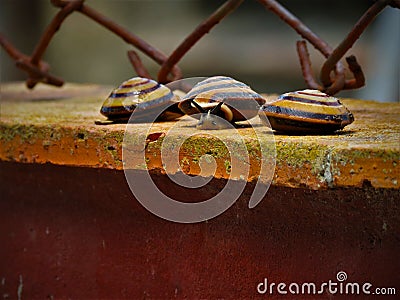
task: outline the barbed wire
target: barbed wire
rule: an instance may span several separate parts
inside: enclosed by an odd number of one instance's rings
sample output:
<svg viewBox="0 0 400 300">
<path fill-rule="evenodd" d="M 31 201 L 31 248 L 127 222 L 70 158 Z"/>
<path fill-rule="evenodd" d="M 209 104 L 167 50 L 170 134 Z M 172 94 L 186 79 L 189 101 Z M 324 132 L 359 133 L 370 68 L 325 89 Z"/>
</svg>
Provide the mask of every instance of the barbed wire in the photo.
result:
<svg viewBox="0 0 400 300">
<path fill-rule="evenodd" d="M 45 30 L 31 56 L 27 56 L 18 50 L 4 35 L 0 32 L 0 44 L 15 62 L 16 67 L 26 72 L 28 76 L 26 82 L 27 88 L 34 88 L 36 84 L 40 82 L 56 86 L 62 86 L 64 81 L 60 78 L 49 73 L 49 64 L 42 61 L 42 57 L 55 34 L 69 15 L 76 11 L 81 13 L 109 30 L 118 36 L 161 66 L 156 79 L 161 83 L 167 83 L 182 78 L 182 72 L 178 65 L 179 62 L 197 42 L 215 26 L 242 4 L 245 0 L 228 0 L 218 8 L 206 19 L 201 23 L 181 42 L 169 56 L 164 53 L 86 4 L 84 0 L 49 0 L 52 4 L 60 9 Z M 341 60 L 377 15 L 387 6 L 400 9 L 400 0 L 376 0 L 360 18 L 349 33 L 337 47 L 333 48 L 303 23 L 297 17 L 275 0 L 256 0 L 265 8 L 275 14 L 283 21 L 297 32 L 303 39 L 296 42 L 296 46 L 304 80 L 309 88 L 317 89 L 332 95 L 342 90 L 359 88 L 365 85 L 365 79 L 362 69 L 354 55 L 346 57 L 346 61 L 353 78 L 345 79 L 345 68 Z M 318 81 L 312 71 L 310 56 L 307 47 L 307 41 L 326 58 L 321 68 Z M 135 50 L 128 50 L 128 58 L 138 76 L 150 78 L 150 74 Z"/>
</svg>

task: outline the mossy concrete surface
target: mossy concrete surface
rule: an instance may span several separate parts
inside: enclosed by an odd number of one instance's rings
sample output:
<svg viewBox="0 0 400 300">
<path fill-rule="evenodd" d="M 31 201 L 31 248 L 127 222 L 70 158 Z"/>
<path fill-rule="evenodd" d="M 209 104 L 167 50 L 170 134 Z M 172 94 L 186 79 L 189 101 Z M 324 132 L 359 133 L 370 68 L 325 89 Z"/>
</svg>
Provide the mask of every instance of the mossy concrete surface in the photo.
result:
<svg viewBox="0 0 400 300">
<path fill-rule="evenodd" d="M 139 169 L 146 169 L 171 173 L 182 171 L 191 175 L 201 175 L 200 160 L 214 157 L 216 164 L 215 178 L 231 178 L 252 181 L 259 176 L 261 162 L 260 143 L 276 149 L 276 164 L 273 179 L 273 185 L 318 189 L 340 187 L 360 187 L 364 185 L 380 188 L 400 189 L 400 104 L 387 104 L 361 100 L 342 99 L 343 103 L 354 113 L 355 121 L 343 130 L 330 135 L 286 135 L 275 133 L 272 137 L 275 145 L 271 145 L 271 135 L 267 133 L 258 140 L 250 126 L 242 126 L 235 130 L 224 130 L 220 132 L 225 144 L 214 136 L 215 132 L 199 131 L 194 128 L 195 121 L 188 119 L 179 123 L 179 129 L 172 132 L 168 132 L 177 122 L 156 123 L 151 126 L 147 124 L 129 124 L 129 132 L 136 133 L 128 138 L 132 145 L 130 153 L 133 157 L 144 156 L 144 164 L 124 167 Z M 31 92 L 21 83 L 10 83 L 1 85 L 0 152 L 0 160 L 27 163 L 49 163 L 63 165 L 118 169 L 123 169 L 122 149 L 126 124 L 95 125 L 95 120 L 105 118 L 99 114 L 100 107 L 112 88 L 103 86 L 67 84 L 62 88 L 39 86 Z M 162 149 L 173 149 L 181 144 L 179 152 L 179 168 L 164 169 L 161 154 Z M 243 162 L 249 166 L 249 175 L 232 174 L 232 164 Z M 240 146 L 239 137 L 244 138 L 246 154 Z M 191 137 L 182 143 L 182 137 L 196 133 Z M 248 161 L 243 159 L 248 154 Z"/>
</svg>

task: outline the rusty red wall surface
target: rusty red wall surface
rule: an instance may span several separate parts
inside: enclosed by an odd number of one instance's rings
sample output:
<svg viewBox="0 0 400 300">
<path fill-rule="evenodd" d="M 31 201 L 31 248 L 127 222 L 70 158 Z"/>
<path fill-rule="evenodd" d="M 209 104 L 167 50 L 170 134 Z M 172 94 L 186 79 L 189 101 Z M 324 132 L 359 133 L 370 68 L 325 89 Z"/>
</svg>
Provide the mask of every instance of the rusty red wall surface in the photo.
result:
<svg viewBox="0 0 400 300">
<path fill-rule="evenodd" d="M 260 297 L 271 299 L 309 299 L 309 296 L 258 295 L 256 286 L 267 277 L 269 282 L 312 282 L 319 283 L 335 279 L 339 270 L 347 273 L 349 282 L 369 282 L 378 287 L 395 287 L 400 294 L 400 199 L 398 190 L 374 189 L 366 185 L 362 188 L 323 190 L 296 189 L 272 186 L 263 201 L 254 209 L 246 208 L 251 188 L 246 189 L 240 199 L 222 215 L 206 222 L 195 224 L 178 224 L 161 219 L 151 214 L 134 199 L 125 180 L 123 171 L 35 164 L 1 162 L 0 241 L 0 292 L 3 298 L 18 299 L 115 299 L 219 298 L 232 299 Z M 169 193 L 183 200 L 190 198 L 182 189 L 172 188 L 163 175 L 155 175 L 153 179 Z M 217 191 L 226 183 L 222 180 L 214 180 L 210 189 L 189 195 L 194 202 Z M 325 293 L 317 299 L 332 299 L 333 295 Z M 396 299 L 396 297 L 384 296 L 380 299 Z M 348 300 L 347 295 L 334 297 Z"/>
</svg>

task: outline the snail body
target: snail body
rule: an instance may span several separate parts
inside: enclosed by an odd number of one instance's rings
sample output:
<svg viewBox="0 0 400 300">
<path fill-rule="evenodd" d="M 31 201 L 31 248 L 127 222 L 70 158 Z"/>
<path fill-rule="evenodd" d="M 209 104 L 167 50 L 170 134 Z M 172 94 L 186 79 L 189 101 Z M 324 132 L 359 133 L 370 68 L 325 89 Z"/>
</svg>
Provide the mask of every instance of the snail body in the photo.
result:
<svg viewBox="0 0 400 300">
<path fill-rule="evenodd" d="M 233 123 L 247 120 L 256 116 L 261 105 L 265 103 L 265 99 L 245 84 L 229 77 L 223 76 L 214 76 L 206 79 L 196 84 L 183 98 L 179 104 L 179 108 L 188 115 L 193 115 L 200 120 L 196 127 L 199 129 L 221 129 L 229 127 L 229 123 Z M 219 119 L 221 118 L 227 121 L 227 123 Z"/>
<path fill-rule="evenodd" d="M 260 108 L 259 114 L 267 117 L 273 130 L 284 132 L 316 132 L 314 133 L 333 132 L 342 129 L 354 121 L 354 116 L 337 98 L 330 96 L 317 90 L 311 90 L 307 89 L 301 91 L 291 92 L 283 94 L 273 101 L 265 104 Z"/>
<path fill-rule="evenodd" d="M 161 112 L 155 121 L 166 121 L 173 120 L 183 115 L 183 114 L 178 108 L 179 97 L 173 94 L 169 88 L 153 80 L 139 77 L 134 77 L 122 83 L 118 88 L 114 89 L 104 102 L 101 108 L 100 113 L 108 118 L 108 122 L 127 122 L 135 110 L 135 121 L 142 122 L 150 121 L 156 117 L 155 114 Z"/>
</svg>

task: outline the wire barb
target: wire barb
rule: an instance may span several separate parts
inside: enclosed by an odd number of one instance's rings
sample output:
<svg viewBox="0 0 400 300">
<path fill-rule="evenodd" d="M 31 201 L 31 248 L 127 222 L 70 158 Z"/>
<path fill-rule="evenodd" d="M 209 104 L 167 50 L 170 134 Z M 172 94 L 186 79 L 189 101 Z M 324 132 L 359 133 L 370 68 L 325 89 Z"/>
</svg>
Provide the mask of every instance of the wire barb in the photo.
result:
<svg viewBox="0 0 400 300">
<path fill-rule="evenodd" d="M 352 46 L 361 35 L 362 33 L 372 21 L 391 1 L 381 1 L 381 0 L 374 3 L 364 14 L 346 37 L 330 54 L 327 58 L 321 69 L 320 76 L 321 80 L 325 86 L 329 84 L 330 80 L 330 73 L 335 67 L 339 61 Z M 351 64 L 353 64 L 353 69 L 357 71 L 357 76 L 355 76 L 355 80 L 357 84 L 348 82 L 345 86 L 353 88 L 357 86 L 360 87 L 361 82 L 365 82 L 365 80 L 361 80 L 364 76 L 360 67 L 355 59 L 350 58 Z M 355 75 L 351 67 L 350 69 Z"/>
</svg>

